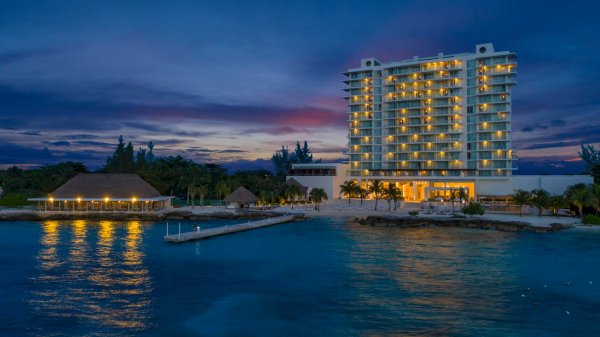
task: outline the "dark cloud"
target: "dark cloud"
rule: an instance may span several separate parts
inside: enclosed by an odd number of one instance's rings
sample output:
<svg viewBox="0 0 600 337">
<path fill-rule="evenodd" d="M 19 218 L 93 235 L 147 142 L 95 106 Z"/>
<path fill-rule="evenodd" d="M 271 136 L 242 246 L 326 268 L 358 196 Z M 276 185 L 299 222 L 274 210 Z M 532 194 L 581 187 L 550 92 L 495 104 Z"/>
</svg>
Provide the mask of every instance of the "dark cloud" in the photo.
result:
<svg viewBox="0 0 600 337">
<path fill-rule="evenodd" d="M 73 141 L 73 144 L 75 144 L 79 146 L 88 146 L 106 148 L 112 148 L 116 147 L 116 142 L 114 143 L 103 142 L 97 141 L 92 141 L 83 140 L 79 141 Z"/>
<path fill-rule="evenodd" d="M 54 164 L 65 161 L 82 161 L 93 167 L 97 167 L 104 162 L 106 157 L 97 152 L 91 151 L 62 151 L 58 152 L 45 148 L 40 149 L 8 143 L 0 143 L 0 165 L 10 165 L 25 166 L 33 164 L 36 165 L 45 165 Z"/>
<path fill-rule="evenodd" d="M 229 149 L 225 150 L 217 151 L 220 153 L 245 153 L 248 151 L 233 149 Z"/>
<path fill-rule="evenodd" d="M 586 126 L 581 126 L 574 129 L 549 134 L 545 134 L 540 136 L 524 140 L 513 141 L 518 149 L 529 150 L 549 148 L 572 146 L 577 146 L 583 144 L 592 144 L 600 142 L 600 132 L 598 132 L 598 127 L 594 125 L 590 125 Z"/>
<path fill-rule="evenodd" d="M 560 157 L 556 158 L 520 158 L 518 162 L 518 173 L 521 175 L 555 174 L 582 174 L 585 170 L 585 164 L 581 161 L 575 161 L 567 160 L 570 158 L 563 158 Z"/>
<path fill-rule="evenodd" d="M 73 134 L 71 135 L 62 136 L 66 139 L 74 140 L 79 139 L 95 139 L 100 137 L 98 135 L 88 134 Z"/>
<path fill-rule="evenodd" d="M 32 136 L 38 136 L 42 135 L 42 132 L 40 131 L 25 131 L 17 133 L 21 135 Z"/>
<path fill-rule="evenodd" d="M 56 141 L 52 142 L 48 141 L 44 141 L 41 143 L 53 146 L 69 146 L 72 144 L 68 141 Z"/>
<path fill-rule="evenodd" d="M 546 123 L 542 123 L 534 125 L 527 126 L 522 128 L 521 131 L 524 132 L 532 132 L 537 129 L 545 130 L 550 128 L 566 126 L 567 124 L 566 120 L 562 119 L 556 119 Z"/>
<path fill-rule="evenodd" d="M 191 137 L 209 137 L 214 136 L 220 134 L 215 131 L 186 131 L 178 130 L 170 126 L 161 124 L 155 124 L 140 122 L 131 122 L 123 122 L 122 126 L 141 130 L 155 132 L 155 133 L 173 135 Z"/>
</svg>

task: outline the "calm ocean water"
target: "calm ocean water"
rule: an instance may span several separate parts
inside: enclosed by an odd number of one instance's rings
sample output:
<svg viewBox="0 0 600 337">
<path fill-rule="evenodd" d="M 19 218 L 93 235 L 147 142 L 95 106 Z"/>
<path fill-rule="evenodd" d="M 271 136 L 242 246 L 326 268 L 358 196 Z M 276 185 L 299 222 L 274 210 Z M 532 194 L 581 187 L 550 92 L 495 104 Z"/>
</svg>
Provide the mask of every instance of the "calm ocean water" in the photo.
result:
<svg viewBox="0 0 600 337">
<path fill-rule="evenodd" d="M 169 245 L 163 242 L 166 223 L 115 222 L 0 222 L 0 336 L 122 335 L 176 336 L 600 336 L 600 231 L 574 230 L 548 234 L 518 233 L 462 229 L 417 229 L 375 228 L 348 224 L 340 219 L 315 219 L 304 222 L 286 224 L 180 245 Z M 229 221 L 201 222 L 204 228 L 233 223 Z M 184 222 L 181 228 L 191 230 L 192 222 Z M 171 222 L 171 232 L 177 229 Z"/>
</svg>

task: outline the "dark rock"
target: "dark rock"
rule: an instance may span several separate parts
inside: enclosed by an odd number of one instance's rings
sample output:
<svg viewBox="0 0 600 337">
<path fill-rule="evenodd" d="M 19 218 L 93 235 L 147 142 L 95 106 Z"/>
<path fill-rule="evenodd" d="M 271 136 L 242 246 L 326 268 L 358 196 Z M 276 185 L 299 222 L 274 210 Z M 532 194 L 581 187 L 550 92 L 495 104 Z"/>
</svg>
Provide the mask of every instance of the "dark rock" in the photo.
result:
<svg viewBox="0 0 600 337">
<path fill-rule="evenodd" d="M 447 227 L 466 228 L 495 229 L 499 231 L 513 232 L 524 231 L 539 233 L 553 232 L 574 227 L 571 225 L 554 223 L 549 226 L 534 226 L 524 222 L 491 220 L 485 219 L 478 219 L 466 218 L 462 219 L 452 218 L 430 218 L 406 216 L 402 217 L 398 216 L 378 216 L 368 216 L 365 218 L 356 218 L 354 221 L 362 225 L 368 225 L 378 227 L 414 228 L 432 226 Z"/>
</svg>

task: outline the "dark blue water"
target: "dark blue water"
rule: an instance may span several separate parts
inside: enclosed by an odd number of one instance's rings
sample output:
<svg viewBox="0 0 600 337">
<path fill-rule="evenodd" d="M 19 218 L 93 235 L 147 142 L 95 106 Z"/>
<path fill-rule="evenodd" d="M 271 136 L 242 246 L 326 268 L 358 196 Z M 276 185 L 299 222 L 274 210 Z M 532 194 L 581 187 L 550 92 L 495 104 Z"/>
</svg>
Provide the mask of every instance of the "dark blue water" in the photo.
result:
<svg viewBox="0 0 600 337">
<path fill-rule="evenodd" d="M 286 224 L 180 245 L 169 245 L 163 242 L 165 223 L 113 222 L 0 222 L 0 336 L 121 335 L 172 336 L 548 336 L 599 336 L 600 331 L 600 231 L 575 230 L 548 234 L 519 233 L 443 228 L 418 229 L 375 228 L 349 224 L 339 219 L 317 219 L 304 222 Z M 225 225 L 232 221 L 202 222 L 203 227 Z M 183 230 L 191 230 L 192 223 L 182 223 Z"/>
</svg>

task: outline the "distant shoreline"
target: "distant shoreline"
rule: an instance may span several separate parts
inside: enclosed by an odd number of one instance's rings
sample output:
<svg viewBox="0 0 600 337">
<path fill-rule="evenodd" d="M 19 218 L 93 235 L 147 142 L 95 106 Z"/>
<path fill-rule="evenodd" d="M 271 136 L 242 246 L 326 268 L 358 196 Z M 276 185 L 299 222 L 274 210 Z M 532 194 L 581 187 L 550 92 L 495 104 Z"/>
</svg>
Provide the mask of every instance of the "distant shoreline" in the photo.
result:
<svg viewBox="0 0 600 337">
<path fill-rule="evenodd" d="M 357 209 L 340 209 L 339 205 L 329 204 L 321 206 L 321 211 L 315 211 L 313 207 L 297 206 L 292 210 L 290 206 L 267 210 L 243 209 L 230 209 L 222 207 L 188 207 L 176 208 L 154 212 L 74 212 L 70 211 L 56 212 L 44 212 L 27 209 L 8 209 L 0 210 L 0 221 L 41 221 L 58 220 L 135 221 L 194 220 L 229 219 L 258 219 L 279 216 L 285 214 L 302 214 L 309 218 L 344 218 L 350 223 L 380 227 L 414 228 L 435 226 L 441 227 L 492 229 L 511 232 L 524 231 L 543 233 L 573 228 L 588 228 L 595 229 L 594 225 L 590 227 L 581 224 L 579 219 L 571 217 L 553 217 L 547 216 L 541 217 L 529 215 L 520 216 L 509 214 L 486 214 L 482 216 L 461 217 L 459 212 L 455 218 L 449 215 L 427 215 L 409 216 L 407 207 L 391 211 L 384 209 L 374 210 L 369 208 Z"/>
</svg>

